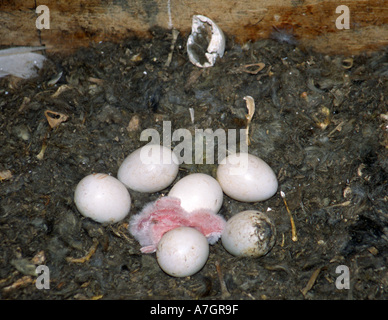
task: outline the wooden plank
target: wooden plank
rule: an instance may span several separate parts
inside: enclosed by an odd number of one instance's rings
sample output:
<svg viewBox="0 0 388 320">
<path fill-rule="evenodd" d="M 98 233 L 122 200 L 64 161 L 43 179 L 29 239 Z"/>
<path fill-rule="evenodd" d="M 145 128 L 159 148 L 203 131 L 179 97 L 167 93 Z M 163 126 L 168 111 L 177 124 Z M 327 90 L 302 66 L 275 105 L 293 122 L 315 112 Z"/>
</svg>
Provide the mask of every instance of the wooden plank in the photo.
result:
<svg viewBox="0 0 388 320">
<path fill-rule="evenodd" d="M 0 0 L 0 45 L 10 46 L 21 45 L 39 46 L 39 39 L 37 35 L 37 30 L 35 26 L 35 1 L 33 0 L 19 1 L 5 0 Z M 31 25 L 28 23 L 31 22 Z"/>
<path fill-rule="evenodd" d="M 75 48 L 88 45 L 92 42 L 105 41 L 117 41 L 134 34 L 145 37 L 150 35 L 149 31 L 151 27 L 175 28 L 185 35 L 190 32 L 192 15 L 203 14 L 214 20 L 228 36 L 241 43 L 269 37 L 274 27 L 291 30 L 304 46 L 311 46 L 318 51 L 329 53 L 355 54 L 364 51 L 374 51 L 388 44 L 388 6 L 385 0 L 322 1 L 318 0 L 238 0 L 110 0 L 104 1 L 90 0 L 86 1 L 76 0 L 35 0 L 22 1 L 0 0 L 0 19 L 1 23 L 0 34 L 0 45 L 12 46 L 17 45 L 37 45 L 44 44 L 56 51 L 71 51 Z M 41 4 L 47 5 L 50 10 L 50 29 L 39 30 L 34 26 L 38 15 L 35 11 L 35 7 Z M 335 23 L 340 14 L 335 13 L 338 5 L 347 5 L 350 11 L 350 30 L 338 30 Z"/>
</svg>

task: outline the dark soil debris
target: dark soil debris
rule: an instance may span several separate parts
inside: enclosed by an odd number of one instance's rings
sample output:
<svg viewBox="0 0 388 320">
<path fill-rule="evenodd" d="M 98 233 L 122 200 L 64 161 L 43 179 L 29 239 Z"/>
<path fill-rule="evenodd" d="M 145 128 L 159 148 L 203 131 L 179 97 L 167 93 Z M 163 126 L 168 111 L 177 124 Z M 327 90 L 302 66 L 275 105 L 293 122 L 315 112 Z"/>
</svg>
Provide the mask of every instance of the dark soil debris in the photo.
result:
<svg viewBox="0 0 388 320">
<path fill-rule="evenodd" d="M 80 49 L 72 56 L 48 55 L 50 61 L 35 80 L 21 81 L 9 77 L 0 79 L 0 299 L 225 299 L 384 299 L 388 298 L 388 110 L 388 66 L 387 51 L 351 57 L 325 56 L 297 46 L 295 41 L 277 42 L 271 39 L 239 46 L 228 38 L 225 55 L 211 68 L 200 70 L 188 61 L 184 38 L 178 37 L 170 66 L 164 67 L 172 44 L 170 31 L 159 30 L 151 40 L 131 38 L 119 44 L 103 43 Z M 172 129 L 245 129 L 246 106 L 243 98 L 247 94 L 256 101 L 256 112 L 251 123 L 249 152 L 264 159 L 278 175 L 279 189 L 275 197 L 260 203 L 240 203 L 225 196 L 221 214 L 228 218 L 240 211 L 254 208 L 266 211 L 277 226 L 277 241 L 271 253 L 259 259 L 236 258 L 228 254 L 219 242 L 210 248 L 210 257 L 205 267 L 196 276 L 172 279 L 159 268 L 154 255 L 141 255 L 138 244 L 127 231 L 128 218 L 114 225 L 101 225 L 81 216 L 74 205 L 73 192 L 80 179 L 94 171 L 116 175 L 119 165 L 128 154 L 144 144 L 139 138 L 143 129 L 154 128 L 162 133 L 163 121 L 172 121 Z M 36 289 L 33 268 L 40 264 L 48 265 L 50 272 L 50 290 Z M 135 214 L 147 203 L 166 193 L 168 189 L 156 194 L 131 193 L 133 200 L 131 214 Z M 183 164 L 178 178 L 192 172 L 202 172 L 214 175 L 215 165 Z M 338 265 L 346 265 L 350 271 L 350 289 L 336 289 Z M 44 114 L 47 109 L 69 117 L 54 128 L 50 128 Z M 292 242 L 290 220 L 279 191 L 284 192 L 296 226 L 298 240 Z M 263 62 L 266 66 L 256 74 L 245 72 L 244 66 Z M 195 120 L 192 124 L 189 108 L 193 108 Z"/>
</svg>

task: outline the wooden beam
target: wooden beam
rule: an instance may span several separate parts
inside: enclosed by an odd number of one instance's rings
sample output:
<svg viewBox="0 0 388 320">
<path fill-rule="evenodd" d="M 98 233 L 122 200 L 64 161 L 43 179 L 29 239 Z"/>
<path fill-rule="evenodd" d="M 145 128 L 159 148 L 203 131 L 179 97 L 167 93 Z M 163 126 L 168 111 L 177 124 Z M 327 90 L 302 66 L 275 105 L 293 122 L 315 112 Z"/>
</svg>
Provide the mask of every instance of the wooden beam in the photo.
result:
<svg viewBox="0 0 388 320">
<path fill-rule="evenodd" d="M 365 51 L 374 51 L 388 45 L 388 7 L 385 0 L 322 1 L 318 0 L 181 0 L 108 0 L 104 1 L 90 0 L 86 1 L 76 0 L 14 0 L 0 0 L 1 9 L 0 14 L 0 45 L 9 46 L 21 45 L 25 46 L 46 45 L 54 51 L 69 52 L 80 46 L 88 46 L 91 42 L 106 41 L 117 42 L 131 35 L 146 37 L 150 35 L 149 29 L 157 26 L 167 29 L 172 26 L 186 36 L 190 31 L 192 15 L 203 14 L 214 20 L 229 38 L 233 37 L 236 41 L 241 43 L 269 37 L 275 28 L 291 30 L 304 46 L 312 47 L 318 51 L 326 53 L 355 54 Z M 39 15 L 34 11 L 37 5 L 46 5 L 50 11 L 50 29 L 38 30 L 34 24 Z M 336 28 L 336 19 L 341 15 L 335 11 L 338 5 L 347 5 L 350 11 L 350 30 L 340 30 Z"/>
</svg>

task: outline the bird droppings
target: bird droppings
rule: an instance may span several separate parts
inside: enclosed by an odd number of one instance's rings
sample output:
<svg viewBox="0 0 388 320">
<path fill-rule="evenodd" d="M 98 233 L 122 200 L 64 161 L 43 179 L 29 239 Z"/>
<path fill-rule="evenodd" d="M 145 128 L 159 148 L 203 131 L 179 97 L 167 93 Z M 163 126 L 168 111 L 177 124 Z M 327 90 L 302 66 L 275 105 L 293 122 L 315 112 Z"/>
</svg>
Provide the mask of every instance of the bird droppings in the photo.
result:
<svg viewBox="0 0 388 320">
<path fill-rule="evenodd" d="M 187 35 L 178 35 L 169 67 L 164 66 L 171 52 L 171 31 L 154 30 L 154 37 L 147 40 L 132 38 L 119 44 L 101 43 L 82 49 L 70 56 L 50 54 L 38 78 L 28 80 L 6 77 L 0 79 L 0 237 L 0 299 L 194 299 L 310 299 L 385 299 L 388 294 L 388 216 L 387 212 L 388 142 L 387 104 L 388 88 L 388 51 L 350 57 L 321 55 L 290 41 L 265 40 L 239 45 L 227 38 L 224 56 L 211 68 L 200 69 L 189 62 L 186 50 Z M 251 96 L 255 103 L 255 113 L 249 125 L 249 152 L 265 161 L 275 172 L 279 185 L 277 193 L 265 201 L 254 203 L 239 202 L 224 195 L 220 213 L 227 220 L 237 213 L 246 210 L 258 210 L 267 214 L 276 227 L 276 243 L 268 254 L 259 258 L 234 257 L 225 250 L 220 241 L 209 247 L 209 257 L 203 268 L 193 276 L 177 278 L 165 274 L 158 266 L 155 254 L 141 254 L 141 245 L 128 231 L 129 219 L 147 204 L 167 195 L 172 186 L 155 193 L 131 192 L 131 215 L 116 224 L 102 225 L 82 216 L 73 202 L 74 188 L 82 178 L 97 171 L 115 176 L 124 158 L 147 142 L 139 140 L 142 130 L 152 128 L 162 133 L 164 121 L 171 121 L 172 131 L 181 128 L 194 135 L 196 129 L 246 130 L 247 126 L 246 96 Z M 26 266 L 35 265 L 33 259 L 40 251 L 45 254 L 44 264 L 50 269 L 50 290 L 37 289 L 34 276 L 10 261 L 22 261 Z M 204 164 L 181 164 L 175 183 L 189 173 L 203 173 L 216 177 L 217 162 L 206 165 L 206 153 L 203 149 Z M 342 264 L 350 270 L 350 289 L 336 289 L 337 269 Z M 45 118 L 45 110 L 67 115 L 68 119 L 52 129 Z M 279 191 L 284 192 L 297 232 L 298 241 L 292 241 L 290 218 Z M 265 68 L 255 74 L 247 72 L 244 66 L 263 63 Z M 37 159 L 44 145 L 44 155 Z M 172 149 L 180 142 L 172 141 Z"/>
</svg>

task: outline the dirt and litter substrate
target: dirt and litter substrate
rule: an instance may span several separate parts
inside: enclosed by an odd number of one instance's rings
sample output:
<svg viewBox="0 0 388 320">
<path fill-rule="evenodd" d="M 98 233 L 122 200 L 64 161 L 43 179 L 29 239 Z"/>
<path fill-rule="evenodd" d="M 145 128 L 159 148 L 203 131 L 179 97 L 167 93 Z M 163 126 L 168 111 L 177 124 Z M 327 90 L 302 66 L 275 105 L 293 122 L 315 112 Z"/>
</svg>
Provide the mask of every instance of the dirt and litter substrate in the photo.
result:
<svg viewBox="0 0 388 320">
<path fill-rule="evenodd" d="M 155 30 L 153 38 L 148 40 L 133 37 L 119 44 L 103 43 L 80 49 L 72 55 L 48 54 L 49 61 L 36 79 L 22 80 L 10 77 L 1 79 L 0 94 L 0 299 L 321 299 L 386 299 L 388 295 L 388 185 L 388 118 L 387 107 L 388 85 L 388 61 L 386 49 L 372 54 L 346 57 L 322 55 L 294 44 L 280 43 L 271 39 L 239 45 L 228 39 L 225 55 L 212 68 L 200 69 L 188 62 L 185 37 L 178 37 L 170 66 L 165 66 L 171 48 L 171 31 Z M 211 247 L 208 262 L 200 272 L 190 277 L 172 278 L 159 268 L 154 254 L 140 254 L 140 246 L 127 231 L 128 219 L 112 225 L 102 225 L 80 215 L 73 202 L 73 190 L 82 178 L 94 172 L 108 173 L 115 176 L 124 157 L 147 142 L 140 141 L 140 132 L 152 127 L 162 134 L 164 121 L 172 121 L 172 131 L 183 127 L 194 134 L 195 129 L 243 129 L 246 125 L 246 103 L 243 98 L 249 94 L 256 101 L 256 112 L 251 123 L 249 152 L 262 158 L 273 168 L 279 179 L 279 190 L 270 200 L 257 203 L 242 203 L 225 196 L 221 212 L 226 219 L 243 210 L 256 209 L 266 212 L 277 226 L 276 246 L 264 257 L 254 259 L 233 257 L 224 250 L 220 241 Z M 144 205 L 168 193 L 168 189 L 154 194 L 132 193 L 131 216 L 140 211 Z M 177 180 L 193 172 L 214 174 L 217 164 L 181 164 Z M 36 265 L 47 265 L 50 273 L 50 289 L 36 289 Z M 337 266 L 348 266 L 350 273 L 350 289 L 336 289 Z M 290 219 L 279 191 L 286 193 L 286 201 L 295 222 L 298 241 L 292 241 Z M 45 115 L 46 110 L 51 111 L 51 119 L 63 114 L 68 118 L 52 129 Z M 194 109 L 194 123 L 190 115 L 190 108 Z M 259 63 L 266 65 L 257 73 Z"/>
</svg>

